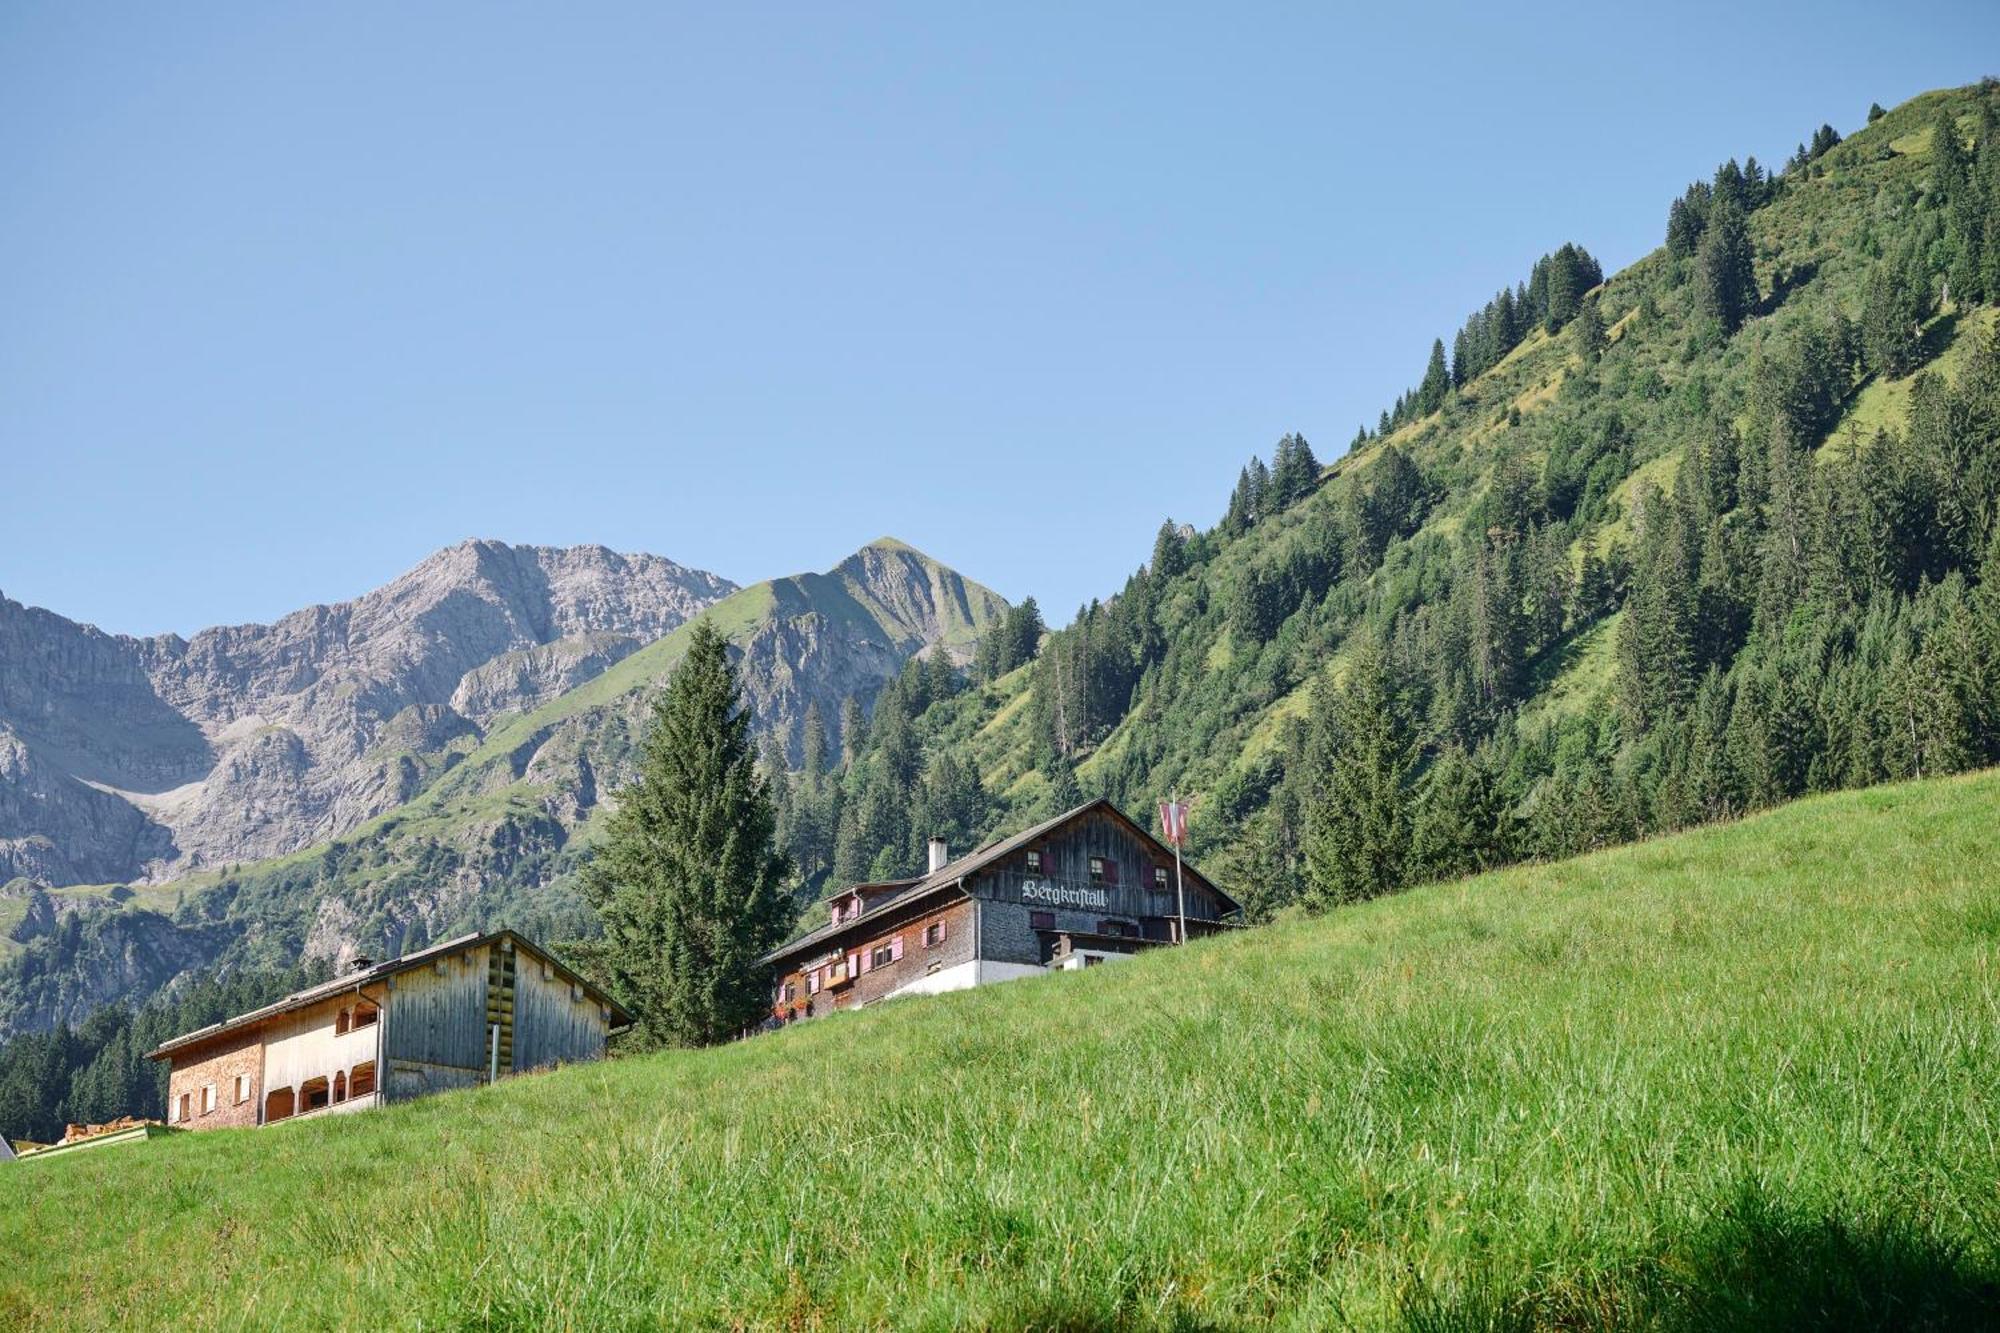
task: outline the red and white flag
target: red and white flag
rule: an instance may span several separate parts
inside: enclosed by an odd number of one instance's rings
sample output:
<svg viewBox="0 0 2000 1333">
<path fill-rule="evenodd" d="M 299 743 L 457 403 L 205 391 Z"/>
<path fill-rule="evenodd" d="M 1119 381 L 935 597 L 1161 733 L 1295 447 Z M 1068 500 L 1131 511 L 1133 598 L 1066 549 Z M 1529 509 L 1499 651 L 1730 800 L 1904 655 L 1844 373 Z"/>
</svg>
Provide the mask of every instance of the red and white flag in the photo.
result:
<svg viewBox="0 0 2000 1333">
<path fill-rule="evenodd" d="M 1177 847 L 1184 845 L 1187 832 L 1188 804 L 1184 802 L 1164 801 L 1159 804 L 1161 825 L 1166 843 Z"/>
</svg>

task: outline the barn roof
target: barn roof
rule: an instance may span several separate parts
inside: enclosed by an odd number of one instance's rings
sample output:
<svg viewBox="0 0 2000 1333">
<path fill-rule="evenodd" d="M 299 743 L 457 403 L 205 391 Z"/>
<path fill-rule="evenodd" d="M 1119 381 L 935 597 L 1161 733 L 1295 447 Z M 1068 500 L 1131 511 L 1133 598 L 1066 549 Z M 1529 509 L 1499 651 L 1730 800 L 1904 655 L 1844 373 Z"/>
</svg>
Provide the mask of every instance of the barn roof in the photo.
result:
<svg viewBox="0 0 2000 1333">
<path fill-rule="evenodd" d="M 483 947 L 507 937 L 519 948 L 545 959 L 585 990 L 595 1002 L 613 1011 L 615 1027 L 629 1025 L 635 1018 L 623 1005 L 569 967 L 546 948 L 510 929 L 482 933 L 469 933 L 390 960 L 381 961 L 293 993 L 267 1005 L 172 1038 L 147 1054 L 149 1059 L 159 1060 L 199 1043 L 240 1030 L 251 1028 L 269 1019 L 363 987 L 456 952 Z"/>
</svg>

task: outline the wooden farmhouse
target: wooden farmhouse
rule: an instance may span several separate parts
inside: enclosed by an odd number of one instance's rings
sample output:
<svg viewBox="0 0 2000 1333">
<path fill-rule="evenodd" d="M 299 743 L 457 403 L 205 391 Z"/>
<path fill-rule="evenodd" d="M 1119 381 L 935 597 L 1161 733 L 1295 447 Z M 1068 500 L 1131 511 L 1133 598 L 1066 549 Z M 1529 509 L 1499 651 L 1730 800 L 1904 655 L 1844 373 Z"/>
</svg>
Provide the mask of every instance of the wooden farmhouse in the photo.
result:
<svg viewBox="0 0 2000 1333">
<path fill-rule="evenodd" d="M 150 1053 L 150 1059 L 170 1061 L 168 1124 L 197 1129 L 266 1125 L 313 1114 L 345 1112 L 494 1081 L 505 1075 L 602 1057 L 609 1034 L 629 1026 L 633 1017 L 614 1000 L 515 931 L 461 937 L 387 962 L 357 959 L 346 974 L 253 1011 L 172 1039 Z"/>
<path fill-rule="evenodd" d="M 1143 949 L 1180 940 L 1183 920 L 1189 938 L 1223 929 L 1241 906 L 1192 866 L 1184 866 L 1177 893 L 1174 852 L 1109 802 L 1100 798 L 959 859 L 950 860 L 941 841 L 931 841 L 928 873 L 917 878 L 853 886 L 832 898 L 833 921 L 764 957 L 773 974 L 772 1021 L 784 1023 L 892 997 L 940 992 L 1124 959 Z"/>
</svg>

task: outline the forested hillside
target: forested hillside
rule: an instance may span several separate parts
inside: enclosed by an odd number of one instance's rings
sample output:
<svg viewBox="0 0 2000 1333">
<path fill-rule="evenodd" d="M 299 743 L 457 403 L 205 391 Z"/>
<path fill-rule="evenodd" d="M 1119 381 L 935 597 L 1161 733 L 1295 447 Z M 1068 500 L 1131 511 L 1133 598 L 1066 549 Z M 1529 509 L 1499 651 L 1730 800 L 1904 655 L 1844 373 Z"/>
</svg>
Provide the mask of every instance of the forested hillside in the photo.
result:
<svg viewBox="0 0 2000 1333">
<path fill-rule="evenodd" d="M 1918 97 L 1846 139 L 1823 125 L 1778 172 L 1733 158 L 1663 207 L 1663 246 L 1607 281 L 1582 247 L 1562 245 L 1431 347 L 1423 377 L 1325 469 L 1296 435 L 1242 470 L 1222 523 L 1204 532 L 1170 522 L 1124 588 L 1046 637 L 1027 603 L 987 638 L 968 686 L 913 669 L 877 701 L 865 739 L 837 758 L 822 741 L 787 778 L 785 832 L 800 866 L 833 882 L 914 870 L 930 832 L 969 843 L 1096 792 L 1141 811 L 1172 791 L 1195 795 L 1194 854 L 1264 915 L 1294 904 L 1316 907 L 1530 857 L 1553 857 L 1726 817 L 1816 791 L 1955 771 L 2000 760 L 2000 334 L 2000 88 L 1991 83 Z"/>
</svg>

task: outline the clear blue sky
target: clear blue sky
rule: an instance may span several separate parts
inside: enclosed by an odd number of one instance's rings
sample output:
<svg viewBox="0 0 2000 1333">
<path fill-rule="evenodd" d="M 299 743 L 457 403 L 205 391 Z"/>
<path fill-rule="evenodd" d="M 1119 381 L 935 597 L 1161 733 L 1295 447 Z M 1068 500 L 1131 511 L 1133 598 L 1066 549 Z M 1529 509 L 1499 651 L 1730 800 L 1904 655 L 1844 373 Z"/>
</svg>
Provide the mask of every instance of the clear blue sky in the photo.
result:
<svg viewBox="0 0 2000 1333">
<path fill-rule="evenodd" d="M 744 581 L 828 565 L 865 540 L 894 533 L 1014 598 L 1034 592 L 1058 621 L 1143 561 L 1161 517 L 1212 523 L 1244 458 L 1297 428 L 1328 458 L 1420 373 L 1430 342 L 1560 241 L 1577 239 L 1614 270 L 1658 243 L 1669 198 L 1730 154 L 1778 163 L 1823 120 L 1851 132 L 1869 106 L 2000 71 L 2000 4 L 1658 6 L 1272 7 L 860 5 L 89 5 L 24 2 L 0 10 L 0 591 L 116 631 L 189 631 L 357 594 L 468 535 L 652 551 Z"/>
</svg>

